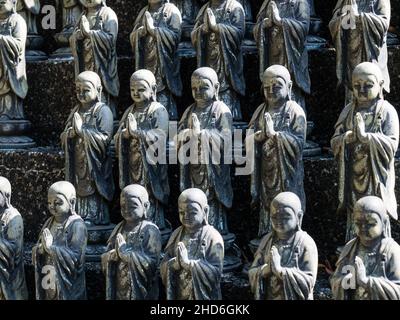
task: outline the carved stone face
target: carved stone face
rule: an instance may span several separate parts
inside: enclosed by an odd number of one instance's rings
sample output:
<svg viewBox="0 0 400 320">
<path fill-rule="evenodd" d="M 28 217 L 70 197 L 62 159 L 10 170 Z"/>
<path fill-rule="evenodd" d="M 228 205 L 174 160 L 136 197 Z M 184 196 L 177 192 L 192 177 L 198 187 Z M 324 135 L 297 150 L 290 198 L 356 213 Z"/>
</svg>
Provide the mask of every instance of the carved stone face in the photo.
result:
<svg viewBox="0 0 400 320">
<path fill-rule="evenodd" d="M 121 207 L 121 214 L 124 219 L 129 222 L 134 222 L 138 221 L 142 219 L 145 213 L 145 209 L 140 198 L 136 196 L 130 195 L 123 192 L 124 193 L 121 193 L 120 203 Z"/>
<path fill-rule="evenodd" d="M 199 103 L 202 102 L 210 102 L 213 100 L 217 93 L 217 88 L 214 87 L 210 80 L 209 80 L 205 78 L 194 76 L 196 77 L 192 77 L 191 84 L 192 90 L 192 94 L 195 101 Z"/>
<path fill-rule="evenodd" d="M 195 229 L 199 227 L 203 224 L 205 215 L 204 209 L 196 202 L 188 200 L 184 201 L 179 201 L 178 205 L 180 222 L 186 228 L 191 229 Z"/>
<path fill-rule="evenodd" d="M 279 101 L 288 99 L 289 95 L 289 87 L 282 77 L 274 76 L 266 76 L 263 80 L 263 90 L 265 99 L 270 103 L 278 102 Z"/>
<path fill-rule="evenodd" d="M 378 82 L 376 76 L 368 74 L 354 74 L 352 82 L 353 86 L 353 91 L 354 95 L 358 102 L 366 102 L 375 100 L 378 97 L 381 90 L 381 86 Z"/>
<path fill-rule="evenodd" d="M 80 0 L 81 3 L 84 7 L 89 8 L 98 6 L 102 4 L 102 0 Z"/>
<path fill-rule="evenodd" d="M 151 88 L 149 86 L 146 81 L 140 80 L 131 81 L 130 89 L 131 91 L 131 96 L 132 100 L 136 103 L 144 102 L 145 103 L 149 101 L 150 101 L 153 92 Z"/>
<path fill-rule="evenodd" d="M 53 216 L 58 217 L 66 216 L 70 211 L 70 204 L 63 195 L 60 194 L 52 191 L 53 190 L 49 190 L 48 197 L 48 208 L 50 212 Z"/>
<path fill-rule="evenodd" d="M 295 213 L 292 208 L 283 204 L 279 203 L 271 206 L 271 220 L 273 229 L 278 233 L 285 234 L 294 231 L 298 226 L 298 222 Z"/>
<path fill-rule="evenodd" d="M 0 0 L 0 14 L 2 14 L 12 12 L 13 8 L 13 1 L 11 0 Z"/>
<path fill-rule="evenodd" d="M 382 236 L 384 227 L 379 215 L 375 213 L 371 212 L 370 213 L 357 210 L 354 213 L 354 226 L 356 235 L 360 238 L 361 243 L 365 244 L 378 238 Z"/>
<path fill-rule="evenodd" d="M 94 101 L 97 99 L 98 93 L 95 87 L 90 82 L 86 81 L 77 81 L 76 84 L 76 91 L 79 102 L 84 103 L 89 103 Z"/>
</svg>

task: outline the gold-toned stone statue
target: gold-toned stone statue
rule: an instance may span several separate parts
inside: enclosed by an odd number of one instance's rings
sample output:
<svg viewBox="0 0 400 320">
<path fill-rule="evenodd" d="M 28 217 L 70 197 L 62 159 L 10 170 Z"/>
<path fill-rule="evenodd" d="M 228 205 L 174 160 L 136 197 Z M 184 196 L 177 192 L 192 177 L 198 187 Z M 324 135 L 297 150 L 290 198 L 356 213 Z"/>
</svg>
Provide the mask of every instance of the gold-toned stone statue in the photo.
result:
<svg viewBox="0 0 400 320">
<path fill-rule="evenodd" d="M 145 188 L 139 185 L 129 185 L 124 188 L 121 193 L 121 214 L 124 220 L 115 227 L 108 242 L 107 252 L 102 255 L 102 265 L 106 278 L 106 296 L 107 300 L 154 300 L 158 299 L 158 278 L 157 269 L 159 264 L 161 249 L 161 235 L 157 226 L 151 222 L 147 220 L 147 213 L 151 206 L 148 194 Z"/>
<path fill-rule="evenodd" d="M 399 119 L 395 108 L 383 98 L 384 78 L 378 65 L 366 62 L 357 66 L 353 72 L 352 85 L 354 98 L 352 103 L 348 104 L 341 113 L 335 127 L 335 133 L 331 141 L 331 145 L 339 167 L 339 203 L 338 212 L 347 214 L 347 223 L 346 242 L 354 238 L 353 209 L 354 204 L 358 199 L 370 195 L 380 197 L 384 202 L 391 217 L 397 220 L 397 204 L 394 191 L 395 179 L 394 158 L 399 144 Z"/>
<path fill-rule="evenodd" d="M 340 255 L 335 273 L 331 276 L 330 281 L 334 300 L 400 300 L 400 245 L 391 237 L 389 216 L 387 214 L 386 206 L 380 198 L 373 196 L 367 196 L 357 201 L 354 206 L 354 212 L 353 216 L 355 228 L 355 238 L 348 242 Z"/>
<path fill-rule="evenodd" d="M 23 103 L 28 91 L 28 87 L 26 73 L 25 50 L 25 46 L 27 35 L 27 26 L 22 16 L 16 13 L 15 0 L 5 0 L 0 3 L 0 149 L 15 149 L 32 147 L 36 145 L 31 138 L 22 135 L 28 133 L 31 126 L 29 121 L 25 120 L 23 108 Z"/>
<path fill-rule="evenodd" d="M 220 99 L 229 107 L 235 120 L 241 120 L 242 118 L 240 103 L 240 95 L 245 95 L 245 83 L 243 71 L 243 63 L 242 44 L 245 32 L 245 14 L 242 6 L 237 0 L 210 0 L 201 8 L 196 20 L 194 28 L 191 35 L 193 44 L 197 53 L 197 67 L 209 67 L 213 69 L 217 72 L 220 84 L 219 95 Z"/>
<path fill-rule="evenodd" d="M 252 291 L 256 300 L 313 300 L 313 291 L 317 276 L 318 266 L 318 253 L 316 245 L 313 239 L 305 232 L 301 230 L 301 223 L 303 212 L 300 200 L 294 193 L 288 192 L 283 192 L 276 196 L 271 203 L 271 210 L 272 232 L 267 235 L 263 238 L 255 255 L 255 258 L 249 270 L 249 278 Z"/>
<path fill-rule="evenodd" d="M 167 300 L 217 300 L 221 299 L 221 291 L 220 284 L 222 273 L 224 258 L 224 243 L 222 237 L 216 229 L 208 224 L 208 219 L 209 207 L 207 203 L 207 198 L 203 191 L 194 188 L 183 191 L 178 199 L 179 213 L 179 217 L 182 224 L 179 228 L 174 231 L 165 249 L 165 255 L 161 263 L 160 270 L 162 280 L 165 287 Z"/>
<path fill-rule="evenodd" d="M 310 9 L 308 0 L 296 0 L 292 1 L 282 0 L 265 0 L 262 5 L 257 17 L 257 21 L 254 30 L 254 34 L 259 52 L 260 76 L 262 80 L 265 69 L 272 65 L 283 65 L 290 71 L 294 83 L 292 89 L 292 99 L 305 109 L 305 94 L 309 94 L 311 85 L 308 68 L 308 53 L 306 47 L 307 38 L 310 24 Z"/>
<path fill-rule="evenodd" d="M 175 5 L 165 0 L 149 0 L 147 6 L 142 9 L 136 19 L 130 38 L 135 60 L 135 70 L 143 69 L 147 69 L 153 72 L 157 80 L 157 100 L 166 107 L 172 120 L 178 120 L 177 108 L 174 96 L 181 96 L 182 92 L 182 84 L 180 74 L 180 60 L 177 53 L 178 46 L 181 38 L 182 20 L 179 10 Z"/>
<path fill-rule="evenodd" d="M 0 300 L 26 300 L 28 295 L 25 278 L 24 265 L 24 228 L 22 216 L 17 209 L 12 206 L 11 201 L 11 185 L 8 179 L 0 176 L 0 265 L 1 269 L 0 276 Z"/>
<path fill-rule="evenodd" d="M 266 70 L 263 75 L 263 89 L 265 102 L 256 109 L 249 124 L 249 129 L 255 130 L 248 135 L 247 149 L 249 154 L 254 154 L 254 169 L 251 176 L 252 207 L 259 207 L 260 217 L 258 237 L 263 237 L 266 233 L 271 232 L 271 223 L 270 214 L 271 202 L 280 192 L 289 191 L 295 193 L 301 200 L 302 208 L 305 212 L 305 196 L 303 182 L 304 175 L 303 162 L 303 151 L 305 140 L 307 123 L 304 111 L 296 102 L 291 100 L 292 83 L 289 71 L 282 65 L 273 65 Z M 252 241 L 253 247 L 257 247 L 259 240 Z"/>
<path fill-rule="evenodd" d="M 112 159 L 109 151 L 113 130 L 113 116 L 109 107 L 101 101 L 102 87 L 100 77 L 92 71 L 86 71 L 78 75 L 76 82 L 77 97 L 80 103 L 72 109 L 64 131 L 60 137 L 66 160 L 65 171 L 66 180 L 70 181 L 76 188 L 77 196 L 77 211 L 89 226 L 94 225 L 107 225 L 109 221 L 109 213 L 108 202 L 113 199 L 114 191 L 114 185 L 112 173 Z"/>
<path fill-rule="evenodd" d="M 35 270 L 36 300 L 81 300 L 86 299 L 85 265 L 85 252 L 87 240 L 87 231 L 86 226 L 83 220 L 75 211 L 76 201 L 76 195 L 74 186 L 70 183 L 66 181 L 55 182 L 49 189 L 48 194 L 48 207 L 52 217 L 46 221 L 41 231 L 37 245 L 32 250 L 32 260 Z"/>
<path fill-rule="evenodd" d="M 166 242 L 170 235 L 171 229 L 164 217 L 164 213 L 165 207 L 168 203 L 169 191 L 168 172 L 168 168 L 166 156 L 167 152 L 167 141 L 169 122 L 168 112 L 164 106 L 157 102 L 156 98 L 157 92 L 157 84 L 156 79 L 152 72 L 148 70 L 138 70 L 132 76 L 130 81 L 131 91 L 131 96 L 134 102 L 125 112 L 122 118 L 117 132 L 114 139 L 115 143 L 119 166 L 119 184 L 121 189 L 131 184 L 139 184 L 145 187 L 149 194 L 150 206 L 147 210 L 147 217 L 157 225 L 163 234 L 163 238 Z M 159 159 L 149 159 L 149 150 L 157 144 Z"/>
<path fill-rule="evenodd" d="M 56 42 L 59 47 L 51 56 L 53 58 L 68 58 L 72 57 L 72 53 L 69 44 L 69 40 L 74 30 L 76 24 L 80 17 L 82 13 L 82 6 L 79 0 L 57 0 L 58 8 L 62 10 L 62 30 L 54 36 Z"/>
<path fill-rule="evenodd" d="M 381 70 L 384 81 L 384 88 L 388 93 L 390 90 L 390 79 L 387 64 L 388 60 L 387 43 L 387 35 L 390 24 L 391 10 L 390 0 L 338 0 L 333 13 L 333 17 L 329 24 L 329 26 L 336 51 L 336 71 L 339 83 L 345 86 L 347 94 L 347 99 L 350 103 L 352 87 L 352 75 L 353 71 L 357 65 L 363 62 L 371 62 L 378 63 Z"/>
<path fill-rule="evenodd" d="M 115 98 L 118 97 L 120 87 L 117 66 L 117 60 L 116 45 L 118 30 L 118 20 L 116 14 L 111 8 L 107 6 L 105 0 L 80 0 L 83 7 L 83 12 L 77 22 L 70 40 L 70 44 L 75 63 L 75 75 L 77 76 L 84 71 L 92 71 L 96 73 L 100 76 L 104 90 L 103 93 L 102 102 L 106 103 L 111 109 L 116 119 L 116 103 Z"/>
</svg>

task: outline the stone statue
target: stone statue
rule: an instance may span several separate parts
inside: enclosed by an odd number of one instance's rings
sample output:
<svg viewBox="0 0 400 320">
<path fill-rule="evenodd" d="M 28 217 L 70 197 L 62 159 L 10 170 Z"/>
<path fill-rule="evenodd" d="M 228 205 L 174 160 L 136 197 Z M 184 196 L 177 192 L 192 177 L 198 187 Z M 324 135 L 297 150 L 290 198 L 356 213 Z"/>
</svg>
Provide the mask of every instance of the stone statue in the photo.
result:
<svg viewBox="0 0 400 320">
<path fill-rule="evenodd" d="M 390 223 L 385 204 L 380 198 L 373 196 L 368 196 L 358 200 L 354 206 L 354 210 L 355 238 L 348 242 L 340 255 L 335 273 L 331 276 L 330 280 L 333 296 L 335 300 L 400 300 L 400 247 L 391 236 L 390 231 Z M 346 285 L 350 283 L 354 286 Z"/>
<path fill-rule="evenodd" d="M 354 97 L 354 101 L 344 108 L 335 126 L 335 133 L 331 141 L 332 148 L 339 165 L 339 203 L 338 212 L 347 212 L 347 223 L 346 242 L 354 238 L 353 211 L 353 205 L 360 198 L 371 195 L 380 197 L 384 202 L 391 217 L 397 220 L 397 205 L 394 190 L 395 182 L 394 159 L 399 144 L 399 120 L 395 108 L 383 98 L 384 79 L 379 66 L 373 63 L 366 62 L 357 66 L 354 70 L 352 84 Z"/>
<path fill-rule="evenodd" d="M 80 0 L 83 6 L 83 13 L 77 22 L 73 33 L 70 38 L 70 44 L 75 63 L 75 75 L 77 76 L 84 71 L 92 71 L 96 73 L 100 76 L 104 90 L 103 93 L 102 102 L 106 103 L 111 109 L 116 119 L 116 103 L 115 98 L 118 97 L 120 85 L 118 76 L 117 63 L 116 43 L 118 31 L 118 22 L 116 14 L 111 8 L 107 6 L 105 0 Z"/>
<path fill-rule="evenodd" d="M 166 0 L 149 0 L 147 6 L 141 10 L 135 22 L 133 31 L 130 36 L 130 40 L 135 58 L 135 70 L 143 69 L 147 69 L 153 72 L 157 80 L 157 100 L 166 107 L 172 120 L 178 120 L 177 107 L 173 95 L 177 96 L 181 96 L 182 92 L 182 84 L 180 74 L 180 60 L 177 54 L 177 51 L 181 36 L 182 20 L 179 10 L 175 5 Z"/>
<path fill-rule="evenodd" d="M 154 76 L 150 70 L 138 70 L 131 76 L 131 95 L 134 102 L 125 112 L 122 118 L 117 132 L 114 139 L 115 143 L 119 166 L 119 183 L 121 190 L 126 186 L 132 184 L 139 184 L 145 187 L 149 194 L 150 207 L 147 210 L 147 217 L 157 225 L 163 234 L 166 233 L 167 241 L 170 235 L 170 228 L 167 224 L 164 217 L 164 211 L 165 207 L 168 203 L 169 192 L 168 173 L 168 167 L 166 159 L 149 159 L 147 151 L 156 143 L 160 147 L 159 154 L 165 156 L 167 153 L 167 141 L 169 122 L 168 113 L 165 107 L 156 101 L 156 96 L 157 84 Z"/>
<path fill-rule="evenodd" d="M 272 231 L 271 230 L 270 209 L 272 200 L 281 192 L 288 191 L 295 193 L 300 199 L 303 212 L 305 211 L 305 196 L 303 182 L 304 175 L 303 162 L 303 151 L 305 140 L 307 123 L 304 111 L 296 102 L 291 100 L 290 95 L 292 83 L 289 71 L 285 67 L 278 65 L 273 65 L 264 72 L 263 79 L 263 87 L 265 102 L 257 108 L 249 124 L 249 129 L 255 130 L 248 137 L 247 149 L 249 154 L 254 154 L 254 169 L 251 176 L 252 207 L 260 207 L 259 238 Z"/>
<path fill-rule="evenodd" d="M 347 99 L 350 103 L 352 86 L 352 75 L 353 71 L 357 65 L 363 62 L 373 62 L 378 63 L 383 75 L 384 83 L 384 88 L 388 93 L 390 89 L 390 80 L 387 65 L 388 59 L 387 46 L 386 42 L 388 29 L 390 24 L 391 9 L 390 8 L 390 0 L 338 0 L 338 1 L 333 13 L 333 17 L 329 24 L 329 26 L 336 50 L 336 71 L 339 83 L 345 86 L 347 94 Z"/>
<path fill-rule="evenodd" d="M 170 239 L 165 249 L 165 255 L 161 263 L 160 270 L 162 280 L 166 290 L 166 296 L 168 300 L 221 300 L 221 291 L 220 284 L 222 273 L 224 257 L 224 243 L 222 237 L 216 229 L 208 224 L 208 219 L 209 207 L 207 203 L 207 198 L 204 192 L 198 189 L 194 188 L 183 191 L 178 200 L 179 212 L 179 216 L 182 226 L 175 230 Z"/>
<path fill-rule="evenodd" d="M 0 300 L 26 300 L 28 295 L 25 278 L 23 253 L 24 251 L 23 241 L 24 233 L 23 219 L 17 209 L 11 205 L 11 185 L 8 179 L 4 177 L 0 177 L 0 265 Z"/>
<path fill-rule="evenodd" d="M 305 232 L 301 230 L 301 222 L 303 213 L 300 199 L 294 193 L 288 192 L 283 192 L 276 196 L 271 203 L 271 216 L 273 231 L 263 238 L 255 255 L 255 259 L 249 270 L 249 277 L 251 289 L 256 300 L 313 300 L 313 291 L 317 276 L 318 266 L 318 253 L 316 245 L 313 239 Z"/>
<path fill-rule="evenodd" d="M 25 46 L 27 34 L 27 27 L 23 18 L 16 11 L 15 4 L 15 0 L 5 0 L 0 3 L 0 149 L 6 149 L 32 147 L 36 144 L 31 139 L 22 135 L 28 132 L 31 126 L 30 122 L 24 119 L 23 105 L 23 101 L 26 96 L 28 91 L 28 87 L 26 75 L 25 50 Z"/>
<path fill-rule="evenodd" d="M 69 45 L 69 40 L 74 30 L 76 24 L 80 17 L 82 13 L 82 7 L 79 0 L 57 0 L 57 8 L 60 8 L 62 11 L 62 30 L 54 36 L 55 40 L 59 47 L 52 55 L 52 58 L 70 58 L 72 55 L 71 49 Z"/>
<path fill-rule="evenodd" d="M 308 0 L 294 0 L 290 1 L 286 0 L 265 0 L 258 14 L 256 24 L 254 30 L 254 34 L 259 52 L 260 70 L 260 76 L 262 81 L 265 69 L 274 64 L 282 65 L 289 69 L 293 79 L 292 97 L 305 111 L 305 94 L 309 94 L 311 83 L 308 68 L 308 55 L 306 47 L 307 36 L 309 31 L 310 21 L 310 9 Z"/>
<path fill-rule="evenodd" d="M 312 0 L 307 0 L 309 4 L 310 10 L 310 24 L 309 33 L 307 39 L 307 47 L 310 49 L 318 49 L 326 47 L 328 47 L 328 41 L 320 36 L 324 35 L 323 34 L 323 29 L 324 27 L 323 22 L 319 15 L 317 14 L 314 3 L 316 1 Z"/>
<path fill-rule="evenodd" d="M 85 262 L 85 252 L 87 240 L 87 230 L 84 222 L 80 216 L 75 212 L 76 198 L 75 187 L 71 183 L 64 181 L 59 181 L 50 186 L 48 193 L 48 207 L 52 217 L 46 221 L 41 231 L 37 245 L 32 248 L 32 261 L 35 269 L 36 297 L 37 300 L 82 300 L 86 299 L 85 272 L 84 266 Z M 50 282 L 47 287 L 48 279 L 55 281 L 52 286 Z"/>
<path fill-rule="evenodd" d="M 245 82 L 243 72 L 242 42 L 244 38 L 245 30 L 245 16 L 243 7 L 237 0 L 209 0 L 201 9 L 196 19 L 195 25 L 191 35 L 193 44 L 197 53 L 197 63 L 198 67 L 208 66 L 217 72 L 220 84 L 219 95 L 221 100 L 230 108 L 235 120 L 242 120 L 239 95 L 245 95 Z"/>
<path fill-rule="evenodd" d="M 189 26 L 193 27 L 195 20 L 200 8 L 201 1 L 197 0 L 170 0 L 170 2 L 175 4 L 179 10 L 181 14 L 183 22 L 184 27 Z"/>
<path fill-rule="evenodd" d="M 37 27 L 37 21 L 36 19 L 40 12 L 41 7 L 40 0 L 11 0 L 16 2 L 16 11 L 23 17 L 26 22 L 27 26 L 27 37 L 26 46 L 27 50 L 26 55 L 27 60 L 33 61 L 38 60 L 43 60 L 47 59 L 47 55 L 43 52 L 40 49 L 44 42 L 44 38 L 39 34 Z"/>
<path fill-rule="evenodd" d="M 61 135 L 61 141 L 66 157 L 65 173 L 66 179 L 74 185 L 77 191 L 77 211 L 84 219 L 88 226 L 95 225 L 107 225 L 109 221 L 108 201 L 113 200 L 114 188 L 112 169 L 112 159 L 109 151 L 113 130 L 113 117 L 110 108 L 100 101 L 102 88 L 100 77 L 95 72 L 86 71 L 78 75 L 76 82 L 77 97 L 80 103 L 72 109 L 64 131 Z"/>
<path fill-rule="evenodd" d="M 195 103 L 186 109 L 178 125 L 178 151 L 180 158 L 185 152 L 190 143 L 197 144 L 198 153 L 190 154 L 191 162 L 187 163 L 180 161 L 180 187 L 181 191 L 191 188 L 199 188 L 207 194 L 209 208 L 208 222 L 212 225 L 223 235 L 228 233 L 226 211 L 232 206 L 233 196 L 230 173 L 230 165 L 224 163 L 225 156 L 232 151 L 225 148 L 225 140 L 231 139 L 232 131 L 232 116 L 230 110 L 223 102 L 218 100 L 219 85 L 217 73 L 210 68 L 204 67 L 196 70 L 192 76 L 192 90 Z M 217 155 L 215 151 L 219 152 L 219 159 L 211 159 Z M 212 150 L 213 146 L 219 146 L 220 150 Z"/>
<path fill-rule="evenodd" d="M 146 220 L 148 211 L 150 206 L 149 197 L 145 188 L 139 185 L 129 185 L 122 190 L 121 197 L 121 214 L 124 220 L 115 227 L 108 242 L 107 252 L 102 255 L 102 265 L 103 271 L 106 277 L 106 300 L 158 300 L 158 282 L 157 267 L 158 269 L 161 250 L 161 235 L 157 226 L 151 222 Z"/>
</svg>

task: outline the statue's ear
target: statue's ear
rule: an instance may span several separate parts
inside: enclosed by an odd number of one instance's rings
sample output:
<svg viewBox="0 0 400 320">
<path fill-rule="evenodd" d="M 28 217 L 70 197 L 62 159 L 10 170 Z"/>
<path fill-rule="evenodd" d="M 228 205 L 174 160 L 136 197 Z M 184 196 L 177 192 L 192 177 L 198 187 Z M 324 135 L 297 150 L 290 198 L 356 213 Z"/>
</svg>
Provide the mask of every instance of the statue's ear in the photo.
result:
<svg viewBox="0 0 400 320">
<path fill-rule="evenodd" d="M 71 198 L 69 202 L 70 202 L 71 210 L 74 214 L 75 213 L 76 203 L 76 198 Z"/>
<path fill-rule="evenodd" d="M 216 92 L 215 95 L 215 100 L 219 100 L 219 96 L 220 84 L 218 81 L 217 83 L 215 83 L 214 87 Z"/>
<path fill-rule="evenodd" d="M 293 82 L 291 80 L 289 83 L 288 81 L 288 85 L 289 99 L 293 98 L 292 97 Z"/>
<path fill-rule="evenodd" d="M 204 216 L 204 223 L 205 225 L 208 224 L 208 218 L 210 209 L 208 205 L 207 205 L 203 208 Z"/>
<path fill-rule="evenodd" d="M 379 96 L 382 100 L 384 97 L 384 92 L 383 94 L 384 88 L 384 82 L 386 81 L 382 80 L 379 82 L 380 87 L 380 91 Z"/>
<path fill-rule="evenodd" d="M 303 210 L 300 210 L 297 214 L 298 222 L 298 227 L 300 231 L 302 224 L 302 222 L 304 214 Z"/>
<path fill-rule="evenodd" d="M 144 218 L 147 219 L 147 213 L 150 207 L 150 203 L 149 201 L 145 201 L 143 204 L 144 210 Z"/>
</svg>

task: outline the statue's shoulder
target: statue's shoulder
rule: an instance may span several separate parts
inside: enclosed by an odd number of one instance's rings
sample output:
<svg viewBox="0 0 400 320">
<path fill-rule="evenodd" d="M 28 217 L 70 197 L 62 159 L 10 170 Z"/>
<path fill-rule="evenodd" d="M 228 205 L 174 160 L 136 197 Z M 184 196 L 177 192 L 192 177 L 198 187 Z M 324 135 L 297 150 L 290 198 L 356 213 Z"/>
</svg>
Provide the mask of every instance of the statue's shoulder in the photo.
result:
<svg viewBox="0 0 400 320">
<path fill-rule="evenodd" d="M 227 113 L 231 114 L 231 110 L 230 109 L 223 101 L 219 100 L 215 102 L 214 103 L 214 107 L 213 105 L 214 112 L 221 113 Z"/>
<path fill-rule="evenodd" d="M 111 109 L 107 104 L 103 103 L 98 103 L 95 107 L 94 113 L 97 114 L 105 113 L 107 114 L 111 114 L 112 116 L 112 112 Z"/>
<path fill-rule="evenodd" d="M 289 102 L 288 107 L 291 113 L 295 114 L 299 116 L 303 116 L 306 117 L 306 115 L 302 107 L 295 101 L 290 101 L 290 104 Z"/>
<path fill-rule="evenodd" d="M 397 111 L 393 105 L 388 101 L 387 100 L 383 100 L 382 103 L 383 112 L 384 111 L 387 113 L 391 113 L 391 114 L 393 113 L 397 115 Z"/>
<path fill-rule="evenodd" d="M 204 226 L 203 227 L 203 233 L 205 236 L 206 240 L 208 239 L 214 243 L 214 244 L 218 243 L 222 243 L 223 245 L 223 239 L 219 231 L 214 227 L 210 225 L 206 225 Z"/>
<path fill-rule="evenodd" d="M 10 17 L 10 21 L 11 23 L 22 24 L 26 25 L 26 22 L 24 18 L 18 13 L 13 13 Z"/>
<path fill-rule="evenodd" d="M 168 2 L 164 4 L 164 11 L 165 11 L 171 14 L 177 14 L 181 15 L 180 11 L 176 5 L 171 2 Z"/>
<path fill-rule="evenodd" d="M 18 222 L 18 221 L 22 223 L 22 217 L 20 213 L 17 209 L 12 206 L 6 210 L 3 215 L 1 220 L 2 220 L 7 224 L 13 220 L 14 218 L 14 221 Z"/>
<path fill-rule="evenodd" d="M 316 244 L 314 240 L 307 232 L 303 231 L 298 231 L 299 236 L 301 241 L 304 245 L 305 246 L 312 246 L 316 248 Z"/>
<path fill-rule="evenodd" d="M 115 12 L 111 7 L 107 6 L 103 6 L 101 10 L 100 14 L 106 16 L 110 18 L 115 18 L 117 21 L 117 16 Z"/>
<path fill-rule="evenodd" d="M 155 230 L 159 231 L 159 229 L 157 225 L 151 221 L 147 220 L 144 220 L 142 223 L 142 228 L 149 230 Z"/>
<path fill-rule="evenodd" d="M 152 102 L 150 106 L 149 107 L 149 112 L 152 113 L 160 112 L 164 112 L 168 113 L 168 112 L 165 106 L 158 102 Z"/>
</svg>

